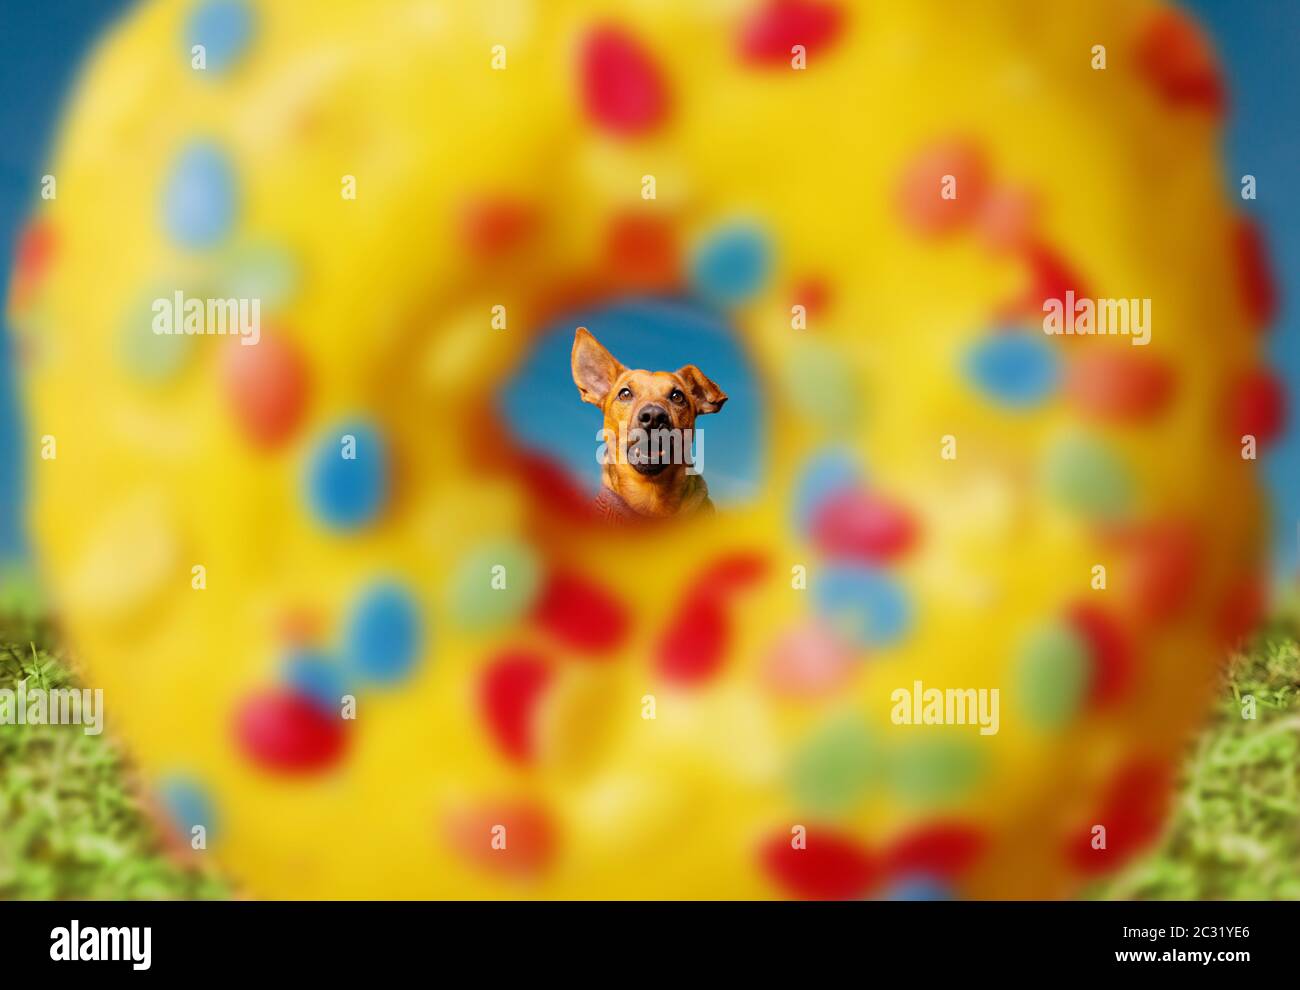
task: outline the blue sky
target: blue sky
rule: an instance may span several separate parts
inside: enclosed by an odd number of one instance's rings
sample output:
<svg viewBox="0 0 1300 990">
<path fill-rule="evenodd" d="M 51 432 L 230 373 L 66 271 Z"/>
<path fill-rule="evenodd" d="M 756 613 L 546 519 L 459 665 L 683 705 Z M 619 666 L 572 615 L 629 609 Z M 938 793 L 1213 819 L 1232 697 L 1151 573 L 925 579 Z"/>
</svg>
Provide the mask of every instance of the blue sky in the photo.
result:
<svg viewBox="0 0 1300 990">
<path fill-rule="evenodd" d="M 1188 0 L 1187 4 L 1213 33 L 1232 86 L 1233 102 L 1226 138 L 1228 196 L 1238 196 L 1238 177 L 1247 171 L 1258 178 L 1259 200 L 1246 205 L 1265 226 L 1279 281 L 1285 288 L 1281 320 L 1272 337 L 1273 359 L 1295 396 L 1300 396 L 1300 313 L 1289 294 L 1300 282 L 1300 200 L 1294 171 L 1300 162 L 1300 86 L 1295 85 L 1295 65 L 1300 63 L 1300 3 L 1289 0 Z M 129 0 L 43 0 L 39 3 L 0 2 L 0 241 L 0 271 L 9 272 L 15 238 L 33 202 L 58 111 L 77 64 L 92 40 Z M 744 450 L 759 434 L 751 417 L 757 404 L 741 358 L 724 334 L 704 326 L 687 348 L 671 331 L 638 334 L 628 311 L 577 314 L 627 363 L 658 369 L 696 362 L 733 397 L 725 412 L 705 421 L 710 431 L 706 457 L 710 483 L 722 500 L 735 495 L 749 480 Z M 556 443 L 554 435 L 571 428 L 583 436 L 599 427 L 599 413 L 562 389 L 533 390 L 516 384 L 502 394 L 502 406 L 528 442 L 552 451 L 591 482 L 595 459 L 583 466 L 590 449 Z M 0 559 L 21 551 L 19 429 L 6 336 L 0 336 Z M 1265 468 L 1274 491 L 1278 562 L 1295 569 L 1300 481 L 1300 430 L 1291 429 L 1283 445 L 1269 455 Z M 559 375 L 568 382 L 566 334 L 558 332 L 531 357 L 522 375 Z M 661 307 L 640 314 L 653 322 L 665 314 Z"/>
</svg>

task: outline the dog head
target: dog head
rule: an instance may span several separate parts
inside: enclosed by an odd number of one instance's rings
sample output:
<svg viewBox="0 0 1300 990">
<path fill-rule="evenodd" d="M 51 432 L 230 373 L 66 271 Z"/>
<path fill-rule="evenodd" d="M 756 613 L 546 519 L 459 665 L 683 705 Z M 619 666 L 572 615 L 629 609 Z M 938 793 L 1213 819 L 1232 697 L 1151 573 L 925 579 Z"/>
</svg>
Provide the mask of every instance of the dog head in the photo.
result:
<svg viewBox="0 0 1300 990">
<path fill-rule="evenodd" d="M 727 400 L 726 394 L 694 365 L 686 365 L 674 372 L 627 369 L 583 326 L 576 331 L 571 357 L 572 376 L 583 401 L 602 408 L 607 436 L 616 437 L 619 448 L 612 467 L 617 473 L 631 471 L 648 480 L 666 473 L 681 476 L 682 450 L 689 456 L 689 442 L 698 416 L 718 412 Z M 674 436 L 678 443 L 665 451 L 663 441 Z"/>
</svg>

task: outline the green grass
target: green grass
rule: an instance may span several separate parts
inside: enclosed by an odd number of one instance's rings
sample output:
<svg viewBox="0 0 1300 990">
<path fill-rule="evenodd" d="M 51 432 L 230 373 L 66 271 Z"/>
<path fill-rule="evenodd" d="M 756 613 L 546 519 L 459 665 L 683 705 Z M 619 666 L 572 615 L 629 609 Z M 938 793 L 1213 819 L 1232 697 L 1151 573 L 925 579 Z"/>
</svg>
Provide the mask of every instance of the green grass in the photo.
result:
<svg viewBox="0 0 1300 990">
<path fill-rule="evenodd" d="M 1233 655 L 1225 668 L 1223 689 L 1210 722 L 1194 743 L 1183 766 L 1173 814 L 1159 845 L 1098 890 L 1098 895 L 1115 898 L 1170 899 L 1300 899 L 1300 641 L 1294 620 L 1279 620 L 1258 634 L 1246 649 Z M 1248 695 L 1256 699 L 1256 719 L 1243 719 L 1243 701 Z"/>
<path fill-rule="evenodd" d="M 1281 617 L 1227 662 L 1220 699 L 1208 726 L 1192 746 L 1182 772 L 1174 811 L 1161 842 L 1141 859 L 1089 892 L 1095 897 L 1161 899 L 1300 899 L 1300 620 Z M 133 785 L 130 764 L 106 733 L 95 737 L 50 726 L 0 726 L 0 898 L 124 898 L 129 899 L 222 898 L 231 892 L 214 873 L 179 865 L 168 857 Z M 47 623 L 26 618 L 40 610 L 31 585 L 11 576 L 0 576 L 0 689 L 27 677 L 30 686 L 56 688 L 75 682 L 75 666 L 55 648 L 56 638 Z M 1257 698 L 1257 719 L 1242 719 L 1241 699 L 1248 694 Z"/>
<path fill-rule="evenodd" d="M 107 734 L 92 736 L 60 726 L 0 726 L 0 899 L 181 899 L 226 897 L 228 890 L 214 874 L 178 865 L 167 856 L 131 782 L 130 765 Z M 9 614 L 0 618 L 0 688 L 13 686 L 26 677 L 29 687 L 55 689 L 75 682 L 73 665 L 50 646 L 54 639 L 48 625 Z"/>
</svg>

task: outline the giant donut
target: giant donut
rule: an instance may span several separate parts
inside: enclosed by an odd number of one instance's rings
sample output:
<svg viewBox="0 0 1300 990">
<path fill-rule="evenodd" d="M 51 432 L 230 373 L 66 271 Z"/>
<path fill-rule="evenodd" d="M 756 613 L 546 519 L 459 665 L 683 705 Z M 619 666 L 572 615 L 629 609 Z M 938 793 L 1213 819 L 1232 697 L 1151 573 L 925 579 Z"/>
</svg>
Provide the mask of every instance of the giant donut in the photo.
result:
<svg viewBox="0 0 1300 990">
<path fill-rule="evenodd" d="M 729 2 L 150 0 L 132 11 L 89 59 L 53 148 L 57 196 L 35 206 L 10 294 L 26 393 L 32 542 L 88 685 L 104 688 L 106 714 L 183 843 L 215 859 L 240 890 L 268 897 L 1036 897 L 1074 894 L 1158 835 L 1172 767 L 1210 698 L 1216 665 L 1258 605 L 1265 525 L 1252 448 L 1279 430 L 1282 397 L 1261 356 L 1273 295 L 1260 238 L 1232 205 L 1216 146 L 1226 99 L 1212 51 L 1190 20 L 1159 3 Z M 565 473 L 516 441 L 494 399 L 544 331 L 582 309 L 632 298 L 681 299 L 725 319 L 752 364 L 765 414 L 758 490 L 715 514 L 638 530 L 601 527 Z M 257 297 L 261 339 L 154 333 L 154 299 Z M 1044 302 L 1068 297 L 1149 299 L 1151 337 L 1045 334 Z M 899 723 L 898 690 L 1000 689 L 999 728 Z"/>
</svg>

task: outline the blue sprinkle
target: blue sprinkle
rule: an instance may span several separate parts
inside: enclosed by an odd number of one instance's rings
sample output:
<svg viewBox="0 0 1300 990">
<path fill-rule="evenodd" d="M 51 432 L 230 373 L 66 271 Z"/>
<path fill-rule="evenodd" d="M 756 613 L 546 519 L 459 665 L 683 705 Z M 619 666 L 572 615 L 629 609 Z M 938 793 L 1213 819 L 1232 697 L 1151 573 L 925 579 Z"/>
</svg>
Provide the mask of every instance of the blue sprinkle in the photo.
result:
<svg viewBox="0 0 1300 990">
<path fill-rule="evenodd" d="M 965 368 L 967 376 L 980 390 L 1001 404 L 1014 408 L 1025 408 L 1040 404 L 1057 389 L 1060 375 L 1058 355 L 1050 342 L 1043 338 L 1020 332 L 995 331 L 972 348 L 967 356 Z"/>
<path fill-rule="evenodd" d="M 761 289 L 767 279 L 771 265 L 771 253 L 766 236 L 758 228 L 748 225 L 734 225 L 714 233 L 695 254 L 692 265 L 691 280 L 695 291 L 707 300 L 720 305 L 735 305 L 743 302 Z"/>
<path fill-rule="evenodd" d="M 805 535 L 810 531 L 815 513 L 826 500 L 843 491 L 862 488 L 864 481 L 864 474 L 857 459 L 849 451 L 833 449 L 821 452 L 807 462 L 802 471 L 794 491 L 794 525 L 799 532 Z"/>
<path fill-rule="evenodd" d="M 948 901 L 954 899 L 951 889 L 940 880 L 925 874 L 906 875 L 890 887 L 884 895 L 884 900 L 903 901 Z"/>
<path fill-rule="evenodd" d="M 296 651 L 284 662 L 283 679 L 299 693 L 318 705 L 324 710 L 332 714 L 338 711 L 343 695 L 349 693 L 343 671 L 338 663 L 329 655 L 319 651 L 306 649 Z"/>
<path fill-rule="evenodd" d="M 813 579 L 814 600 L 819 610 L 836 630 L 863 646 L 883 646 L 895 642 L 905 634 L 911 625 L 912 611 L 908 595 L 895 580 L 877 569 L 858 564 L 843 564 L 830 567 Z"/>
<path fill-rule="evenodd" d="M 236 193 L 234 173 L 223 152 L 214 143 L 197 142 L 188 146 L 178 157 L 166 182 L 163 197 L 164 225 L 169 236 L 180 245 L 191 248 L 205 248 L 218 244 L 229 232 L 234 222 Z"/>
<path fill-rule="evenodd" d="M 186 34 L 189 44 L 186 55 L 191 58 L 192 47 L 197 44 L 204 45 L 206 70 L 219 73 L 225 70 L 243 53 L 252 35 L 253 25 L 252 12 L 243 0 L 207 0 L 195 9 L 188 22 Z"/>
<path fill-rule="evenodd" d="M 346 649 L 349 669 L 362 679 L 388 684 L 397 682 L 408 676 L 419 655 L 423 639 L 419 608 L 411 595 L 401 586 L 393 582 L 383 582 L 374 586 L 365 593 L 354 608 L 346 630 Z"/>
<path fill-rule="evenodd" d="M 161 803 L 180 837 L 188 845 L 194 837 L 192 831 L 195 826 L 202 826 L 205 830 L 207 840 L 211 840 L 214 832 L 215 814 L 211 801 L 204 788 L 188 776 L 173 774 L 161 781 L 157 789 Z"/>
<path fill-rule="evenodd" d="M 307 476 L 307 499 L 314 515 L 331 528 L 344 531 L 356 529 L 373 520 L 382 509 L 387 499 L 389 486 L 388 450 L 377 429 L 358 422 L 344 425 L 327 433 L 320 441 L 310 461 Z"/>
</svg>

